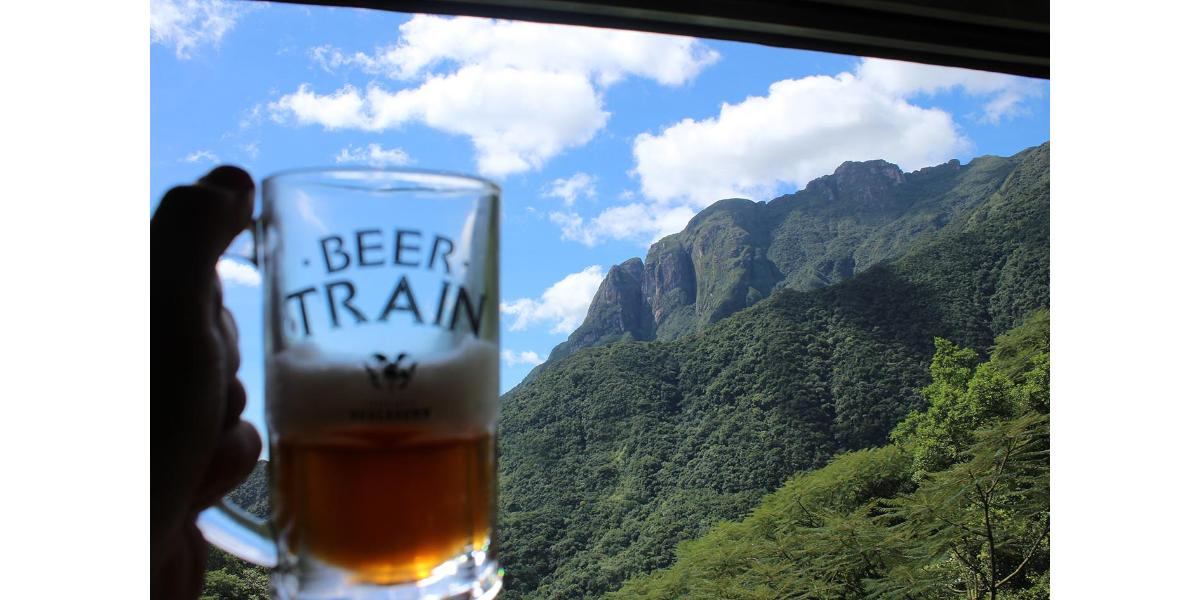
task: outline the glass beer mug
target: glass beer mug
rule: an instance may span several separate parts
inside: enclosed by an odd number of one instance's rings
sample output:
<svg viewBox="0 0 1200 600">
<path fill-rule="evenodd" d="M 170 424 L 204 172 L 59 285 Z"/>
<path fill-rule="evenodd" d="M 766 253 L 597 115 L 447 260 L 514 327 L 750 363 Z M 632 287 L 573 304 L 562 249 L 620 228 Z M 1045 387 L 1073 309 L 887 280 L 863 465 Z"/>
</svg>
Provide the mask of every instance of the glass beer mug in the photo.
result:
<svg viewBox="0 0 1200 600">
<path fill-rule="evenodd" d="M 264 281 L 265 368 L 271 515 L 266 523 L 225 502 L 203 512 L 197 522 L 208 541 L 246 560 L 272 568 L 272 586 L 278 598 L 324 599 L 337 598 L 493 598 L 502 584 L 492 539 L 495 520 L 495 457 L 498 392 L 498 244 L 499 188 L 480 178 L 411 170 L 331 169 L 284 172 L 264 180 L 262 214 L 255 225 L 255 257 Z"/>
</svg>

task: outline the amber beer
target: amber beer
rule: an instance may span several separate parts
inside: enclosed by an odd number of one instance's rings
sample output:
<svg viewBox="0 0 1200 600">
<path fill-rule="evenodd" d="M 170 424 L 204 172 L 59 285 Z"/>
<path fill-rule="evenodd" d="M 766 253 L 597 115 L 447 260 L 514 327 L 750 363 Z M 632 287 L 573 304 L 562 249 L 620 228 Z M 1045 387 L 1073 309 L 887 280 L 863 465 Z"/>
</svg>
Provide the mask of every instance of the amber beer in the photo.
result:
<svg viewBox="0 0 1200 600">
<path fill-rule="evenodd" d="M 352 572 L 357 580 L 383 584 L 418 580 L 430 576 L 434 567 L 465 551 L 485 549 L 490 537 L 489 523 L 493 507 L 493 435 L 485 434 L 473 436 L 433 438 L 412 432 L 383 433 L 348 429 L 323 436 L 280 440 L 277 449 L 280 467 L 275 484 L 278 523 L 290 547 L 304 547 L 310 555 L 330 565 Z"/>
<path fill-rule="evenodd" d="M 273 518 L 279 545 L 342 571 L 358 583 L 391 584 L 417 581 L 429 577 L 440 564 L 473 551 L 489 551 L 495 500 L 495 379 L 487 363 L 497 361 L 495 344 L 472 341 L 452 354 L 418 363 L 412 380 L 402 391 L 372 388 L 365 366 L 317 364 L 293 353 L 271 362 L 269 401 L 273 408 L 272 470 Z"/>
</svg>

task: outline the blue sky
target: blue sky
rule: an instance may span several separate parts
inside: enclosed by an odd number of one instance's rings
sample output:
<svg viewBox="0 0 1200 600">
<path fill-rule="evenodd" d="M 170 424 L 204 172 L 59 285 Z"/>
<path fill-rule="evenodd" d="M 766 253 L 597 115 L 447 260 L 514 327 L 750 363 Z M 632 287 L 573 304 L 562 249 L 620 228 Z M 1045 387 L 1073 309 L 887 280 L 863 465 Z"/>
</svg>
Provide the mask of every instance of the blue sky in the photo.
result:
<svg viewBox="0 0 1200 600">
<path fill-rule="evenodd" d="M 258 179 L 282 169 L 340 164 L 399 165 L 482 174 L 502 186 L 502 389 L 514 385 L 582 320 L 595 289 L 609 266 L 643 254 L 652 240 L 681 229 L 691 215 L 716 200 L 736 195 L 762 201 L 797 189 L 846 160 L 886 159 L 910 170 L 958 158 L 965 161 L 982 154 L 1008 155 L 1049 139 L 1049 83 L 1001 75 L 735 43 L 593 29 L 402 14 L 354 9 L 203 0 L 151 1 L 151 202 L 173 185 L 193 180 L 218 163 L 240 164 Z M 249 415 L 261 411 L 261 310 L 257 276 L 245 266 L 222 264 L 227 301 L 242 327 L 243 377 L 250 397 Z"/>
</svg>

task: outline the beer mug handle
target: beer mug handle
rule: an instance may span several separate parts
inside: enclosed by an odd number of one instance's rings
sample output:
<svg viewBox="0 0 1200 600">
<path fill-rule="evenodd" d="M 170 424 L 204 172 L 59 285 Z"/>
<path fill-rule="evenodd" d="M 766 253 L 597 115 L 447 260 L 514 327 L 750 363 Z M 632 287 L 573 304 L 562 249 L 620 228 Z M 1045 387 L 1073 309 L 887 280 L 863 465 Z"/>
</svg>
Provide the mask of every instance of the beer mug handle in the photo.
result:
<svg viewBox="0 0 1200 600">
<path fill-rule="evenodd" d="M 276 567 L 278 560 L 278 554 L 266 521 L 247 512 L 223 498 L 219 503 L 201 512 L 197 519 L 197 525 L 206 540 L 213 545 L 239 558 L 264 567 Z"/>
<path fill-rule="evenodd" d="M 217 547 L 239 558 L 264 567 L 275 567 L 278 562 L 278 555 L 268 523 L 264 520 L 247 512 L 225 498 L 215 505 L 202 511 L 197 518 L 196 524 L 207 541 Z M 249 226 L 250 243 L 245 243 L 243 234 L 238 236 L 231 245 L 232 252 L 228 252 L 222 256 L 246 264 L 257 269 L 258 225 L 257 220 Z"/>
</svg>

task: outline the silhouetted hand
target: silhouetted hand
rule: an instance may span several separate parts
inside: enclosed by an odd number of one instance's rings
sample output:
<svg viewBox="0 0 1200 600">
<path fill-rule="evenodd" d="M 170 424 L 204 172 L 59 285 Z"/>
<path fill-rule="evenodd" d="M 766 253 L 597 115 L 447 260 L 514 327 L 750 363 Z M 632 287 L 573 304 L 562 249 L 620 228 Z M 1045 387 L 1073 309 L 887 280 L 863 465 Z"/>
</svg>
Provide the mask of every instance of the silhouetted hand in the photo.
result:
<svg viewBox="0 0 1200 600">
<path fill-rule="evenodd" d="M 250 224 L 255 183 L 244 170 L 222 165 L 192 185 L 169 190 L 151 219 L 151 598 L 198 598 L 202 587 L 208 547 L 195 524 L 197 513 L 216 502 L 248 475 L 260 454 L 261 442 L 253 426 L 239 418 L 247 397 L 235 375 L 240 361 L 236 325 L 223 305 L 222 288 L 215 269 L 219 257 L 235 236 Z"/>
</svg>

